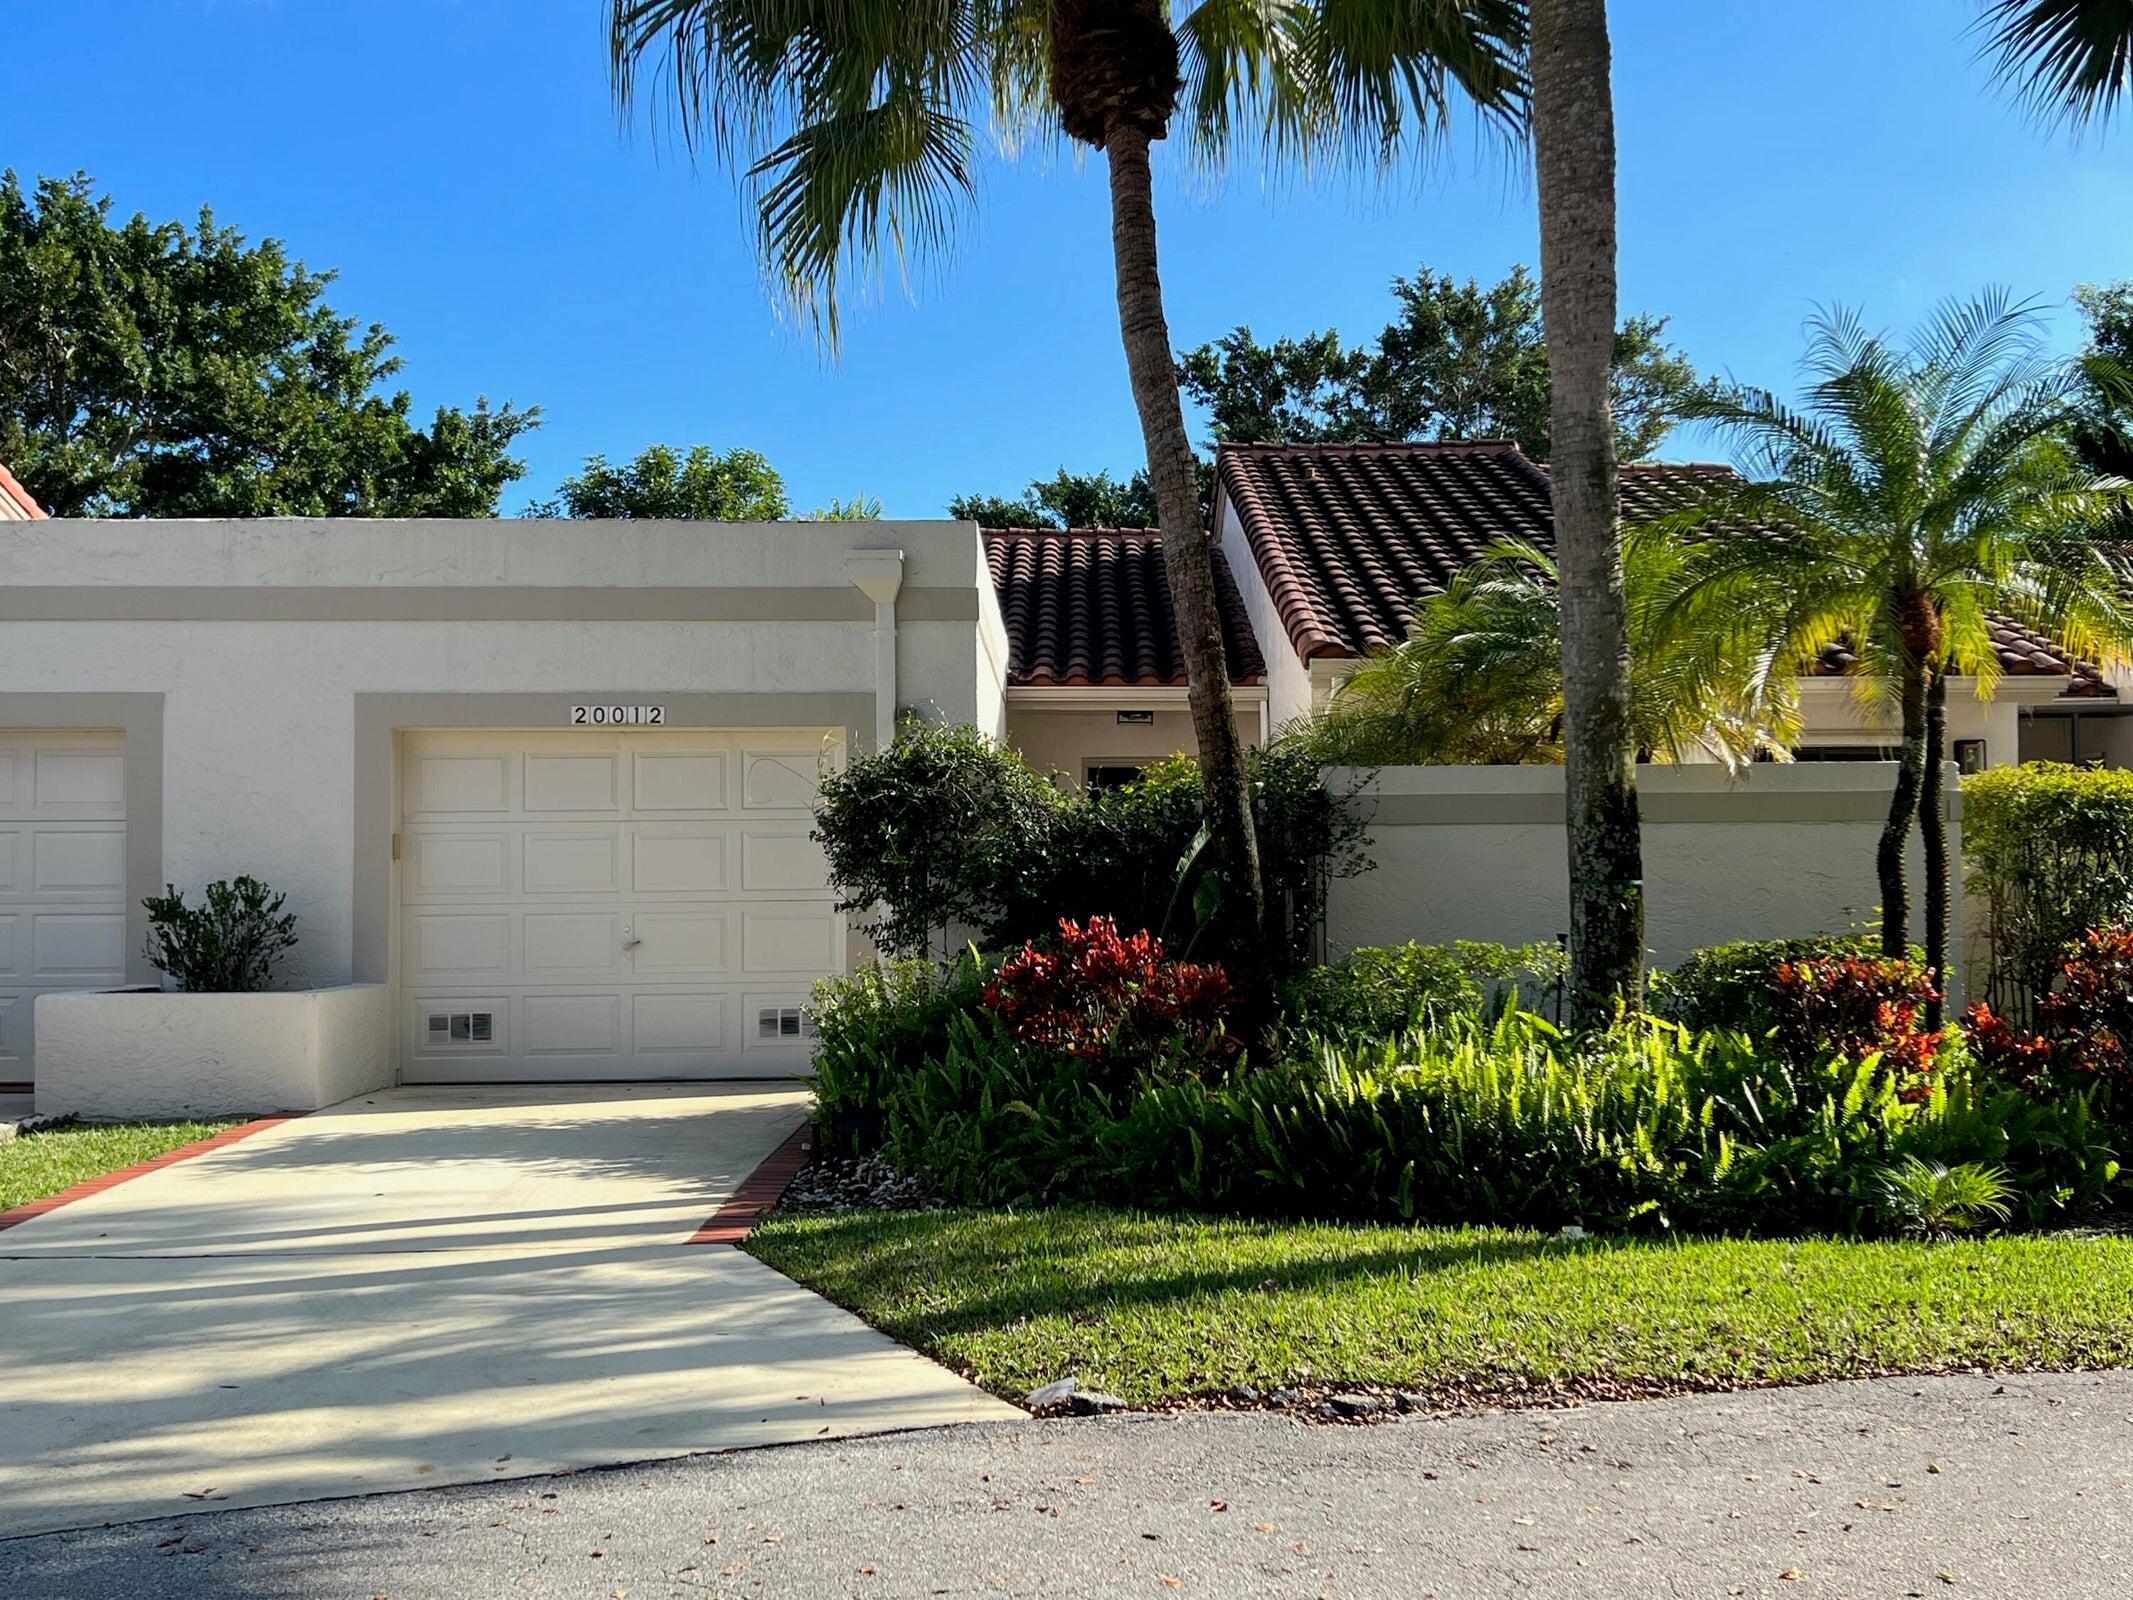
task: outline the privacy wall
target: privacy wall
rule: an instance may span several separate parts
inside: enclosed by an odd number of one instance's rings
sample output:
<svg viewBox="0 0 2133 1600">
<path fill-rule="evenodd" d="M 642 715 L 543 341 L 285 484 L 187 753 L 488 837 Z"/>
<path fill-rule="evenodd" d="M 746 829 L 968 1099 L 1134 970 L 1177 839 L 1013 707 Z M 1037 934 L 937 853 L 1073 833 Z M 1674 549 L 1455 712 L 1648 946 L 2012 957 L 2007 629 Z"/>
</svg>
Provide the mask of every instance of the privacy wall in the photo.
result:
<svg viewBox="0 0 2133 1600">
<path fill-rule="evenodd" d="M 1645 766 L 1638 771 L 1646 881 L 1647 942 L 1654 965 L 1667 968 L 1697 947 L 1734 940 L 1850 931 L 1874 923 L 1880 911 L 1874 857 L 1895 776 L 1894 763 L 1759 765 L 1736 777 L 1717 766 Z M 1366 945 L 1475 939 L 1513 944 L 1554 940 L 1566 929 L 1568 889 L 1562 769 L 1551 767 L 1402 767 L 1366 775 L 1336 770 L 1327 780 L 1337 793 L 1349 793 L 1366 818 L 1373 870 L 1332 886 L 1326 939 L 1331 955 Z M 1945 785 L 1952 859 L 1960 861 L 1960 793 L 1951 767 Z M 1910 871 L 1914 922 L 1922 913 L 1922 873 L 1914 834 Z M 1959 870 L 1952 875 L 1953 926 L 1963 927 Z"/>
</svg>

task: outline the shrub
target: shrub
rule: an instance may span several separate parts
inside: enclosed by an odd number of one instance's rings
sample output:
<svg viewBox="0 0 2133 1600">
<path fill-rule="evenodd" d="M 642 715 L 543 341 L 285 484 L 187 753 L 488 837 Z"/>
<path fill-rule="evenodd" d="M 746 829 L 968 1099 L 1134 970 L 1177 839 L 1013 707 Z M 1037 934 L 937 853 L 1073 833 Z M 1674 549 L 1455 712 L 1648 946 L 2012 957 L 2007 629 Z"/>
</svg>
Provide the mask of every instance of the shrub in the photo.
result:
<svg viewBox="0 0 2133 1600">
<path fill-rule="evenodd" d="M 1439 1024 L 1461 1014 L 1480 1015 L 1490 1003 L 1513 995 L 1531 1000 L 1555 981 L 1565 957 L 1556 946 L 1530 945 L 1514 949 L 1497 944 L 1461 940 L 1448 947 L 1416 943 L 1356 949 L 1336 963 L 1311 968 L 1286 986 L 1283 1010 L 1293 1029 L 1346 1041 L 1380 1040 Z"/>
<path fill-rule="evenodd" d="M 2088 929 L 2059 962 L 2057 986 L 2044 992 L 2036 1005 L 2041 1033 L 2016 1029 L 1984 1003 L 1974 1004 L 1963 1017 L 1963 1030 L 1977 1059 L 2011 1082 L 2047 1094 L 2101 1088 L 2105 1104 L 2124 1122 L 2133 1111 L 2133 928 Z"/>
<path fill-rule="evenodd" d="M 968 727 L 937 728 L 909 722 L 887 749 L 821 775 L 815 838 L 823 847 L 840 909 L 854 914 L 854 925 L 889 955 L 920 956 L 961 924 L 989 935 L 1035 895 L 1063 798 L 1016 754 Z"/>
<path fill-rule="evenodd" d="M 297 943 L 294 915 L 282 912 L 286 899 L 247 875 L 207 885 L 202 904 L 194 907 L 174 885 L 166 885 L 167 894 L 144 899 L 150 925 L 144 952 L 151 965 L 169 976 L 181 992 L 253 992 L 267 989 L 279 960 Z"/>
<path fill-rule="evenodd" d="M 1996 1013 L 2021 1026 L 2035 1021 L 2042 997 L 2052 989 L 2064 953 L 2089 929 L 2133 921 L 2133 771 L 2027 763 L 1973 775 L 1963 780 L 1963 850 L 1972 871 L 1971 888 L 1985 896 L 1993 936 L 1987 995 Z"/>
<path fill-rule="evenodd" d="M 835 1141 L 848 1147 L 869 1144 L 888 1088 L 900 1075 L 915 1070 L 946 1034 L 950 1019 L 976 1007 L 984 986 L 983 971 L 975 958 L 967 955 L 945 965 L 915 958 L 878 964 L 816 983 L 809 1007 L 817 1032 L 814 1066 L 819 1122 Z"/>
<path fill-rule="evenodd" d="M 2009 1220 L 2012 1188 L 2001 1170 L 1968 1162 L 1950 1166 L 1911 1155 L 1883 1170 L 1879 1180 L 1879 1204 L 1884 1223 L 1894 1232 L 1939 1239 Z"/>
<path fill-rule="evenodd" d="M 1782 963 L 1776 972 L 1774 1003 L 1778 1020 L 1772 1036 L 1778 1050 L 1797 1065 L 1830 1058 L 1855 1062 L 1876 1055 L 1900 1077 L 1907 1096 L 1923 1097 L 1923 1077 L 1934 1070 L 1944 1035 L 1941 1029 L 1923 1026 L 1926 1008 L 1940 997 L 1926 969 L 1916 962 L 1850 955 Z"/>
<path fill-rule="evenodd" d="M 1196 848 L 1204 816 L 1198 764 L 1181 756 L 1154 764 L 1134 783 L 1084 793 L 1062 794 L 1019 757 L 968 728 L 934 728 L 907 723 L 889 750 L 824 776 L 816 827 L 842 907 L 891 955 L 921 955 L 961 924 L 991 950 L 1047 937 L 1062 916 L 1110 915 L 1123 928 L 1152 930 L 1184 955 L 1221 961 L 1250 941 L 1269 940 L 1277 973 L 1295 972 L 1307 961 L 1328 880 L 1362 870 L 1362 822 L 1322 785 L 1317 767 L 1300 750 L 1284 747 L 1247 753 L 1270 926 L 1245 927 L 1240 896 L 1225 895 L 1213 853 Z"/>
<path fill-rule="evenodd" d="M 1222 967 L 1165 960 L 1161 942 L 1144 930 L 1124 938 L 1111 918 L 1098 915 L 1084 926 L 1062 919 L 1056 941 L 1029 943 L 1005 961 L 984 992 L 984 1004 L 1000 1017 L 1016 1041 L 1063 1054 L 1081 1065 L 1099 1089 L 1115 1086 L 1159 1064 L 1206 1074 L 1228 1065 L 1240 1044 L 1225 1031 L 1225 1017 L 1235 998 Z"/>
<path fill-rule="evenodd" d="M 2029 1226 L 2096 1204 L 2118 1176 L 2112 1150 L 2079 1095 L 2051 1105 L 1971 1074 L 1959 1058 L 1915 1100 L 1880 1061 L 1790 1066 L 1729 1033 L 1693 1038 L 1662 1022 L 1628 1028 L 1590 1048 L 1573 1049 L 1549 1023 L 1515 1012 L 1486 1027 L 1470 1021 L 1362 1049 L 1328 1043 L 1308 1058 L 1218 1080 L 1144 1075 L 1100 1084 L 1071 1056 L 1017 1045 L 995 1015 L 959 1016 L 916 1070 L 889 1088 L 883 1139 L 892 1159 L 965 1204 L 1077 1199 L 1233 1213 L 1557 1226 L 1566 1223 L 1780 1232 L 1882 1225 L 1886 1167 L 1906 1159 L 2004 1168 Z"/>
<path fill-rule="evenodd" d="M 1777 969 L 1785 963 L 1854 954 L 1871 954 L 1877 946 L 1858 936 L 1822 935 L 1802 938 L 1734 942 L 1696 950 L 1670 973 L 1653 974 L 1651 1002 L 1655 1012 L 1695 1032 L 1728 1028 L 1761 1039 L 1778 1026 L 1774 998 Z"/>
</svg>

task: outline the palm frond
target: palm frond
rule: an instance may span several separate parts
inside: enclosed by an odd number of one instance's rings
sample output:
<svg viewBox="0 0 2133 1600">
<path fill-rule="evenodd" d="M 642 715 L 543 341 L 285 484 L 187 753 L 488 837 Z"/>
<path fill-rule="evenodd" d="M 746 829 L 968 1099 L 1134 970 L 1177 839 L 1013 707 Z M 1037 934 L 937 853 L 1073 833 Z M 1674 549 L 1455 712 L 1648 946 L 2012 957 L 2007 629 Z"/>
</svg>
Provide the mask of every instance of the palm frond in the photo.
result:
<svg viewBox="0 0 2133 1600">
<path fill-rule="evenodd" d="M 2133 0 L 1991 0 L 1978 24 L 1988 32 L 1984 51 L 1995 59 L 1995 77 L 2025 100 L 2042 120 L 2079 125 L 2106 120 L 2118 107 L 2133 80 Z"/>
</svg>

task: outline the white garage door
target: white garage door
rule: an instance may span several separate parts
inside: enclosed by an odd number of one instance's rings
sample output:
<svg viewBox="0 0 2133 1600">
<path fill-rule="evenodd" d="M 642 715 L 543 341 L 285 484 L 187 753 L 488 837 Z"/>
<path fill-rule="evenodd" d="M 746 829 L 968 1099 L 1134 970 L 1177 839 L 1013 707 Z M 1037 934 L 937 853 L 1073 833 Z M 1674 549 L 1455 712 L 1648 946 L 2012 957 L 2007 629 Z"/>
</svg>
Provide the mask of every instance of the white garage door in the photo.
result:
<svg viewBox="0 0 2133 1600">
<path fill-rule="evenodd" d="M 114 986 L 124 981 L 126 953 L 125 829 L 123 736 L 117 732 L 0 732 L 0 964 L 0 1083 L 25 1083 L 34 1079 L 33 1004 L 39 993 Z"/>
<path fill-rule="evenodd" d="M 403 736 L 399 939 L 403 1023 L 402 1076 L 410 1082 L 777 1076 L 805 1069 L 812 1037 L 802 1009 L 814 980 L 844 967 L 845 933 L 811 829 L 819 763 L 841 756 L 840 736 L 825 730 L 433 731 Z"/>
</svg>

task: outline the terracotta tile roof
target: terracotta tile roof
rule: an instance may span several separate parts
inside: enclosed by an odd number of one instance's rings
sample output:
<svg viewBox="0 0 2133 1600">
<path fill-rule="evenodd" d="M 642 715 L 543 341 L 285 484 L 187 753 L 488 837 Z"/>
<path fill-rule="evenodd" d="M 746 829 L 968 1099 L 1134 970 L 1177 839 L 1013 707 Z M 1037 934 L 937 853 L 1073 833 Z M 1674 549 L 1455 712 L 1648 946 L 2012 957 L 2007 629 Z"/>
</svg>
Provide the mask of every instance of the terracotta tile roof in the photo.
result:
<svg viewBox="0 0 2133 1600">
<path fill-rule="evenodd" d="M 983 534 L 988 564 L 1010 641 L 1009 684 L 1026 686 L 1109 685 L 1183 685 L 1187 680 L 1163 568 L 1160 535 L 1152 529 L 986 529 Z M 1218 552 L 1215 575 L 1232 681 L 1256 682 L 1264 678 L 1264 664 L 1232 573 Z"/>
<path fill-rule="evenodd" d="M 1404 641 L 1415 600 L 1444 590 L 1453 575 L 1495 541 L 1512 536 L 1552 550 L 1553 532 L 1547 470 L 1508 441 L 1482 441 L 1341 445 L 1221 445 L 1216 478 L 1221 492 L 1235 507 L 1250 549 L 1299 658 L 1358 657 Z M 2005 672 L 2018 675 L 2072 675 L 2072 694 L 2111 694 L 2097 672 L 2010 621 L 1994 618 L 1992 635 Z M 1639 463 L 1620 471 L 1625 516 L 1641 519 L 1732 468 L 1716 464 Z M 1819 671 L 1842 672 L 1854 659 L 1842 648 L 1826 653 Z"/>
<path fill-rule="evenodd" d="M 0 520 L 43 520 L 48 515 L 5 466 L 0 464 L 0 503 Z"/>
</svg>

